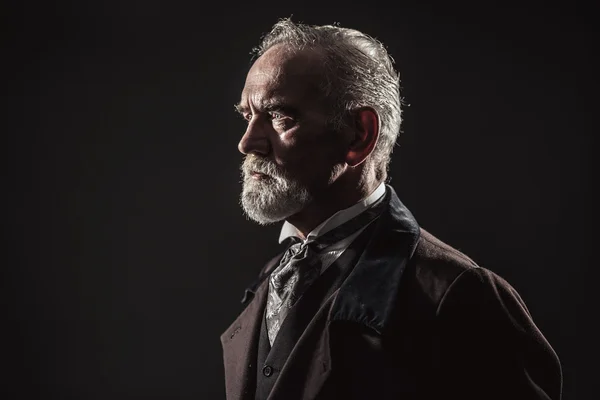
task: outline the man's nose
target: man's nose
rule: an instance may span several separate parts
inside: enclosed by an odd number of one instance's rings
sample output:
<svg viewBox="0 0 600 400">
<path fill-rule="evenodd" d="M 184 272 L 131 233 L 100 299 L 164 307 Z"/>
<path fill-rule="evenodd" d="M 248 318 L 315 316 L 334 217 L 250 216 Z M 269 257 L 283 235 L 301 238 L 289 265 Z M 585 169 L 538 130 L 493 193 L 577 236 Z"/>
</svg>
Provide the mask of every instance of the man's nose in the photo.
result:
<svg viewBox="0 0 600 400">
<path fill-rule="evenodd" d="M 238 145 L 238 149 L 243 155 L 253 154 L 263 156 L 268 155 L 270 148 L 270 144 L 267 131 L 261 125 L 259 120 L 255 119 L 250 121 L 246 130 Z"/>
</svg>

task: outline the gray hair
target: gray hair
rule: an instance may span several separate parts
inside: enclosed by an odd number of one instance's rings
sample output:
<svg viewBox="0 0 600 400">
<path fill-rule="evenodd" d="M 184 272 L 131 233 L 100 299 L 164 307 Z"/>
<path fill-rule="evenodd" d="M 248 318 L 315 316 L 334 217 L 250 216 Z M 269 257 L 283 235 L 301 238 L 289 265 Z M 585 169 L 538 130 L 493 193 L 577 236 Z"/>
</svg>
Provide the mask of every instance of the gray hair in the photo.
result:
<svg viewBox="0 0 600 400">
<path fill-rule="evenodd" d="M 375 167 L 377 180 L 386 180 L 392 152 L 401 128 L 402 116 L 399 73 L 394 69 L 394 61 L 380 41 L 357 30 L 340 27 L 338 24 L 319 26 L 312 26 L 293 22 L 287 17 L 277 22 L 269 33 L 264 35 L 258 47 L 253 49 L 254 56 L 259 57 L 274 45 L 283 44 L 290 50 L 314 49 L 321 50 L 324 54 L 325 75 L 322 89 L 326 98 L 330 99 L 334 115 L 331 122 L 335 130 L 347 124 L 349 112 L 361 107 L 370 106 L 377 112 L 380 120 L 379 139 L 369 159 Z"/>
</svg>

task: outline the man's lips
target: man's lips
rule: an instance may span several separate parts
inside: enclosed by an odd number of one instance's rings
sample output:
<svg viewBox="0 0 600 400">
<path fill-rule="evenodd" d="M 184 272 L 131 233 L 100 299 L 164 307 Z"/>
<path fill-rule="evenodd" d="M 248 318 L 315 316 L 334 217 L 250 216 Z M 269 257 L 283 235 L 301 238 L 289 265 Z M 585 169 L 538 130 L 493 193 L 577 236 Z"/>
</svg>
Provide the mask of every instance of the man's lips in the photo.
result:
<svg viewBox="0 0 600 400">
<path fill-rule="evenodd" d="M 269 177 L 269 176 L 260 172 L 256 171 L 252 171 L 251 174 L 252 178 L 257 179 L 263 179 Z"/>
</svg>

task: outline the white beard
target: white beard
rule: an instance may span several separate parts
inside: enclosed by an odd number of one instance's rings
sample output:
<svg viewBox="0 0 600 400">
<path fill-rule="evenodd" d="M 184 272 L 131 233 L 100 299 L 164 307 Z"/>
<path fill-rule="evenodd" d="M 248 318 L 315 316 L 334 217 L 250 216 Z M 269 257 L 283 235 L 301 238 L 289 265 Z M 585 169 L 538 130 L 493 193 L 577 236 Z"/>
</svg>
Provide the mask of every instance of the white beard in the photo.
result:
<svg viewBox="0 0 600 400">
<path fill-rule="evenodd" d="M 241 166 L 243 185 L 243 189 L 240 198 L 240 203 L 248 218 L 262 225 L 266 225 L 281 221 L 301 211 L 312 201 L 312 197 L 306 187 L 295 181 L 285 176 L 279 167 L 273 163 L 253 156 L 247 156 Z M 268 176 L 256 179 L 252 176 L 252 172 L 259 172 Z"/>
</svg>

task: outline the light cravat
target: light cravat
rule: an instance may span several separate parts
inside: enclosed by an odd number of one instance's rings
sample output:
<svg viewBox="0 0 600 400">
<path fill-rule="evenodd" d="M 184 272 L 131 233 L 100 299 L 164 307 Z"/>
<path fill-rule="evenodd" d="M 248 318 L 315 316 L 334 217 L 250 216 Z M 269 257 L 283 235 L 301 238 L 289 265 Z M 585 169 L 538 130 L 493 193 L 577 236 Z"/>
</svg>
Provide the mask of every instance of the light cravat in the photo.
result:
<svg viewBox="0 0 600 400">
<path fill-rule="evenodd" d="M 266 318 L 267 330 L 270 343 L 273 343 L 286 316 L 302 295 L 321 274 L 321 260 L 318 255 L 321 251 L 358 231 L 376 219 L 381 212 L 384 202 L 380 200 L 373 206 L 341 225 L 311 241 L 305 242 L 298 238 L 292 237 L 293 243 L 285 252 L 278 266 L 272 273 L 269 279 L 269 292 L 267 301 Z"/>
</svg>

